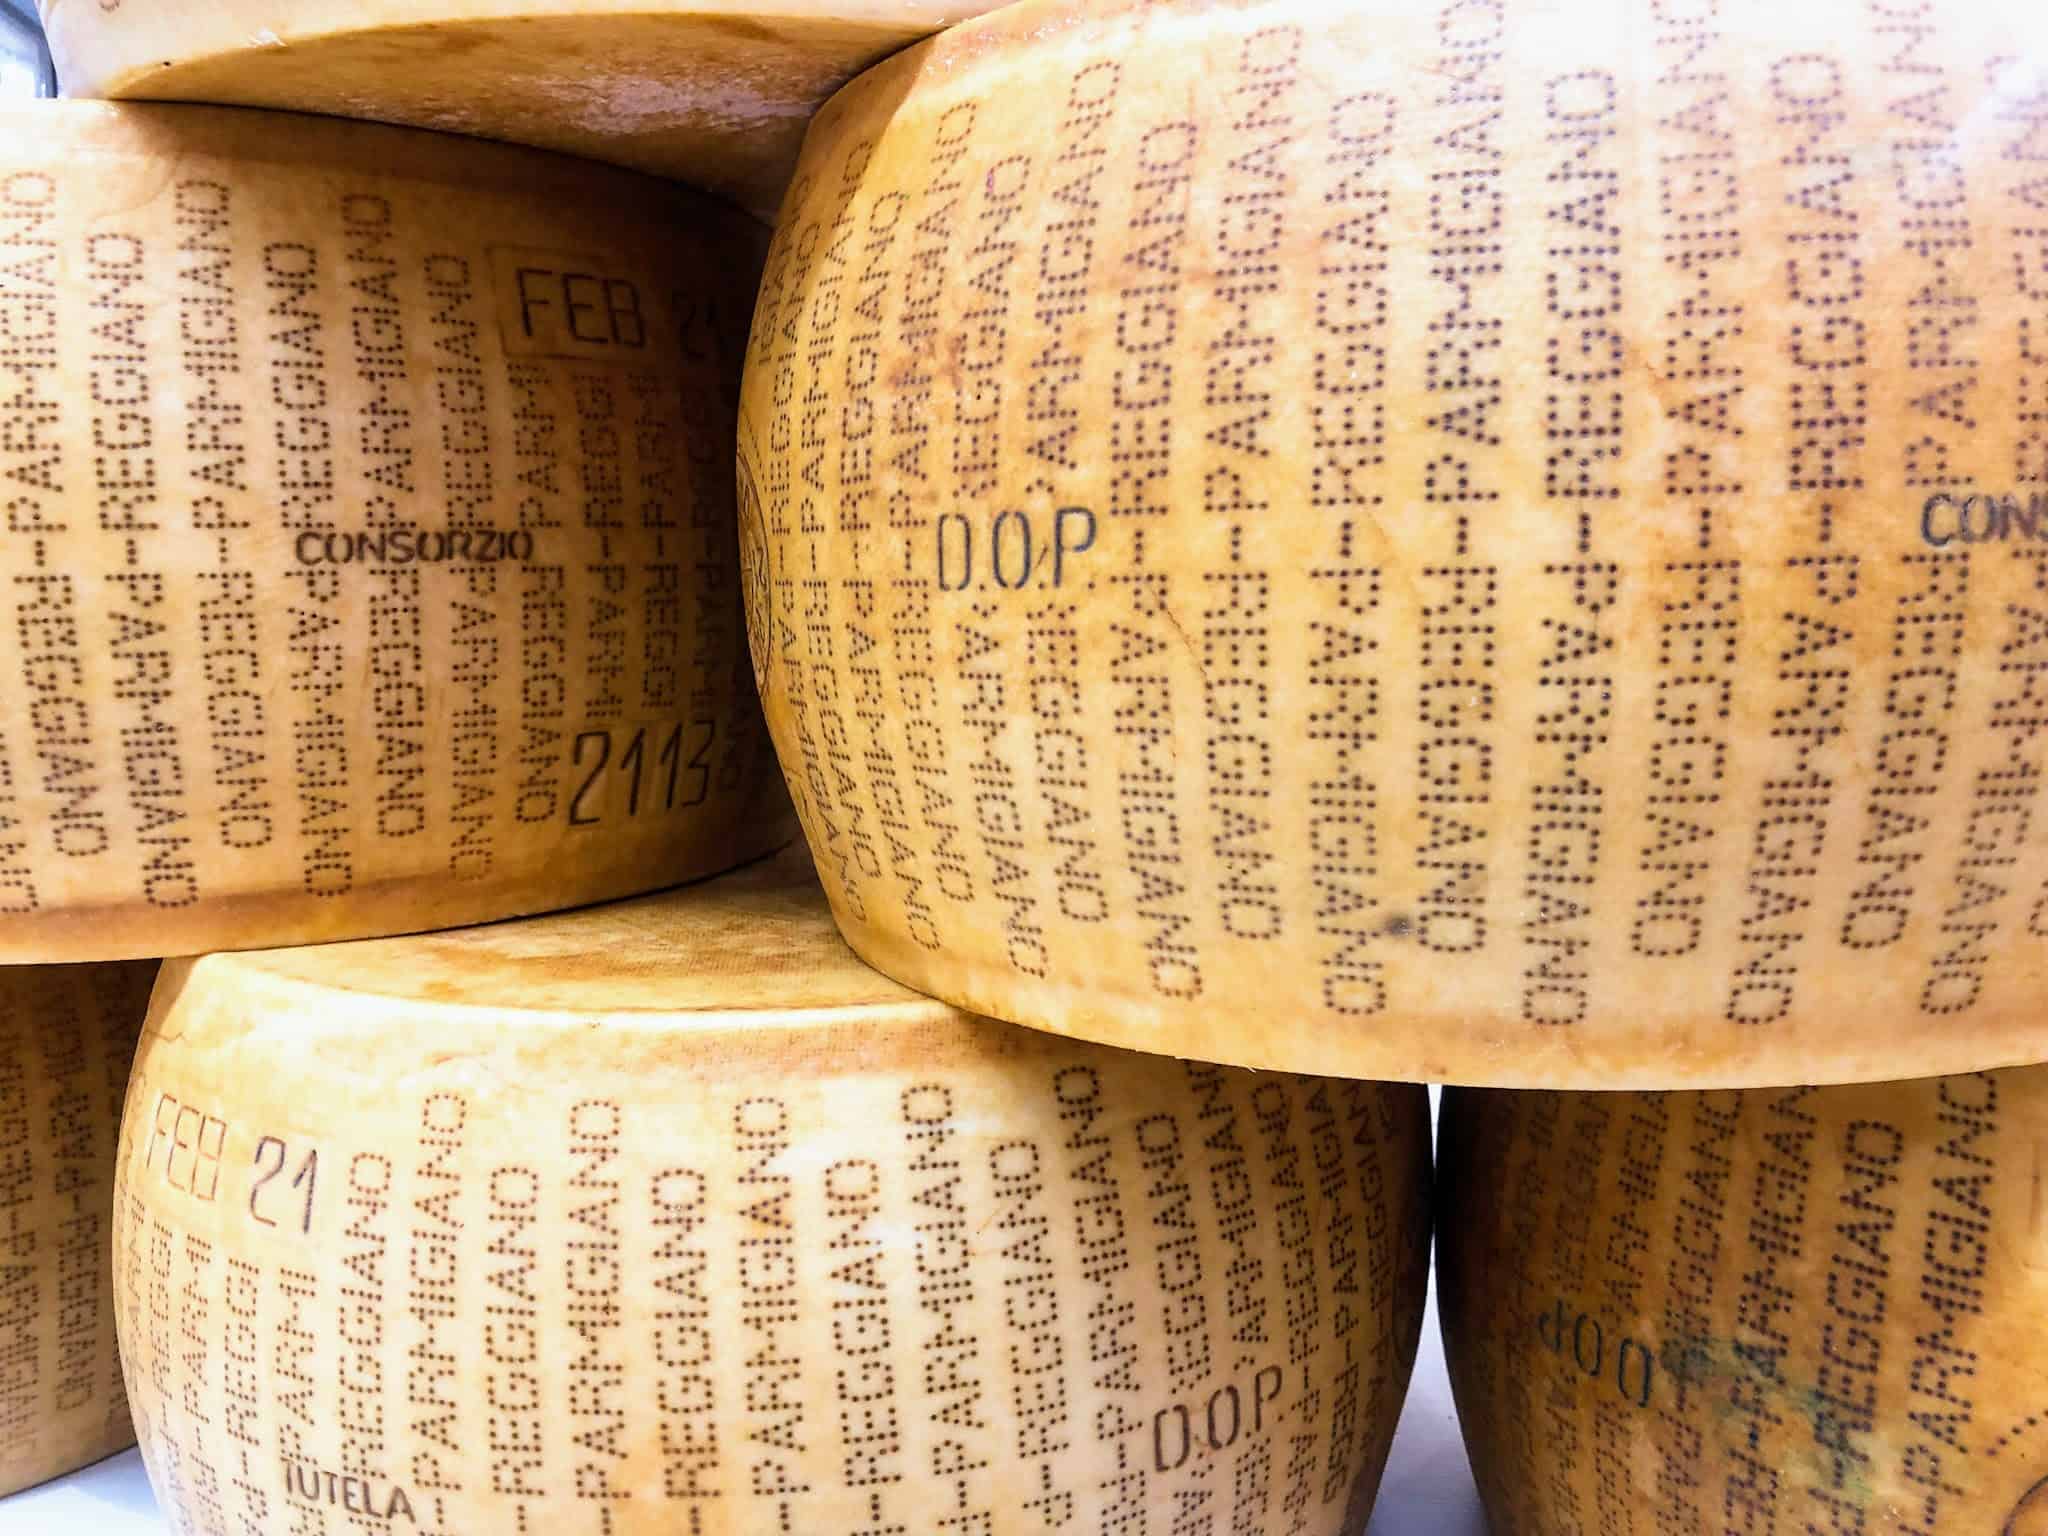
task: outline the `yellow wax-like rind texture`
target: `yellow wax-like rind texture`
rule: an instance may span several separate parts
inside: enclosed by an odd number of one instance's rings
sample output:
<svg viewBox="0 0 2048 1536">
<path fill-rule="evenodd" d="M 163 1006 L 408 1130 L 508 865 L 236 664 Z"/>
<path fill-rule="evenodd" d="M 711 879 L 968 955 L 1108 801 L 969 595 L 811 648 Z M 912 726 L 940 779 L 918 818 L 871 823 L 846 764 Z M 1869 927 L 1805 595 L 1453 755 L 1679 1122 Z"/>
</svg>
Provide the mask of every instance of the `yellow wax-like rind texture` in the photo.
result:
<svg viewBox="0 0 2048 1536">
<path fill-rule="evenodd" d="M 808 117 L 836 88 L 868 65 L 946 25 L 989 8 L 989 0 L 422 0 L 130 0 L 125 4 L 42 0 L 43 16 L 64 89 L 73 96 L 226 104 L 312 112 L 462 133 L 574 154 L 683 181 L 771 218 L 793 166 Z"/>
<path fill-rule="evenodd" d="M 305 1508 L 411 1510 L 423 1529 L 580 1529 L 601 1497 L 616 1536 L 865 1528 L 1025 1530 L 1208 1511 L 1253 1535 L 1361 1530 L 1397 1419 L 1419 1331 L 1428 1246 L 1427 1104 L 1421 1089 L 1248 1073 L 1070 1042 L 959 1013 L 871 974 L 838 940 L 805 859 L 790 855 L 682 892 L 498 929 L 168 963 L 152 1007 L 124 1118 L 113 1273 L 139 1439 L 160 1501 L 179 1515 L 282 1531 Z"/>
<path fill-rule="evenodd" d="M 2039 21 L 2024 7 L 1953 5 L 1906 21 L 1846 1 L 1677 8 L 1264 1 L 1140 6 L 1027 2 L 908 49 L 840 92 L 814 123 L 767 262 L 741 406 L 742 558 L 768 722 L 843 931 L 872 964 L 967 1008 L 1107 1042 L 1268 1068 L 1509 1086 L 1665 1087 L 1878 1079 L 2041 1060 L 2046 818 L 2039 811 L 2048 652 L 2048 451 Z"/>
<path fill-rule="evenodd" d="M 67 1473 L 128 1447 L 134 1441 L 116 1345 L 110 1252 L 115 1150 L 125 1085 L 156 969 L 152 962 L 91 965 L 0 967 L 0 1137 L 4 1137 L 5 1221 L 0 1276 L 0 1497 Z"/>
<path fill-rule="evenodd" d="M 0 725 L 0 963 L 125 958 L 418 931 L 615 898 L 719 872 L 795 835 L 761 722 L 741 631 L 730 453 L 741 341 L 764 232 L 713 201 L 629 172 L 457 137 L 270 112 L 43 101 L 0 109 L 0 675 L 11 703 Z"/>
<path fill-rule="evenodd" d="M 2048 1129 L 2048 1069 L 2029 1068 L 1871 1085 L 1655 1094 L 1446 1091 L 1439 1128 L 1438 1301 L 1451 1383 L 1490 1529 L 1502 1536 L 1565 1529 L 1809 1528 L 1896 1533 L 1966 1531 L 2032 1536 L 2048 1513 L 2048 1418 L 2041 1411 L 2048 1370 L 2030 1341 L 2048 1304 L 2041 1185 L 2042 1136 Z"/>
</svg>

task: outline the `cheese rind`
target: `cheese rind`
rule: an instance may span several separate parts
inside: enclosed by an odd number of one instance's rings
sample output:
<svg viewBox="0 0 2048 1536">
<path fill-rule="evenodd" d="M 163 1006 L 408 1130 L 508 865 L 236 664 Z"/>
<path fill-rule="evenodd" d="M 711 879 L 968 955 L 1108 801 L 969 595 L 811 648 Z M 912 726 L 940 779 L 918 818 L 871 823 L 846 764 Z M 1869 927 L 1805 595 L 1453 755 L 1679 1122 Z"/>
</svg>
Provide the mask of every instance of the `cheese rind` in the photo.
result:
<svg viewBox="0 0 2048 1536">
<path fill-rule="evenodd" d="M 45 102 L 0 109 L 0 681 L 0 963 L 118 958 L 411 931 L 616 897 L 728 868 L 792 836 L 747 664 L 737 586 L 730 451 L 740 326 L 761 241 L 756 225 L 703 199 L 629 173 L 447 136 L 249 111 Z"/>
<path fill-rule="evenodd" d="M 42 10 L 64 87 L 71 96 L 226 104 L 306 111 L 458 132 L 566 152 L 685 181 L 772 218 L 812 111 L 856 72 L 947 24 L 988 8 L 992 0 L 112 0 L 42 0 Z"/>
<path fill-rule="evenodd" d="M 1698 6 L 1238 3 L 1069 5 L 1027 0 L 905 52 L 843 90 L 813 124 L 762 284 L 741 415 L 743 556 L 768 720 L 844 932 L 872 964 L 966 1008 L 1107 1042 L 1262 1067 L 1496 1085 L 1667 1087 L 1894 1077 L 2048 1058 L 2048 817 L 2039 806 L 2048 718 L 2048 316 L 2037 160 L 2048 137 L 2025 7 L 1955 6 L 1905 22 L 1847 0 Z"/>
<path fill-rule="evenodd" d="M 1504 1536 L 1562 1529 L 1972 1531 L 2028 1536 L 2044 1528 L 2042 1363 L 2029 1346 L 2048 1302 L 2040 1176 L 2048 1113 L 2048 1068 L 1870 1085 L 1668 1094 L 1446 1091 L 1440 1124 L 1437 1295 L 1450 1378 L 1490 1530 Z"/>
<path fill-rule="evenodd" d="M 0 967 L 0 1195 L 6 1207 L 0 1286 L 0 1497 L 69 1472 L 134 1443 L 117 1354 L 109 1256 L 116 1142 L 125 1084 L 156 968 L 155 963 Z"/>
<path fill-rule="evenodd" d="M 1421 1089 L 1243 1073 L 1054 1039 L 953 1011 L 868 971 L 842 945 L 801 851 L 685 892 L 465 933 L 171 962 L 153 1005 L 124 1120 L 115 1267 L 124 1357 L 150 1477 L 168 1511 L 276 1532 L 300 1506 L 409 1506 L 421 1530 L 594 1530 L 599 1499 L 614 1536 L 866 1529 L 1025 1531 L 1223 1510 L 1250 1536 L 1361 1530 L 1393 1429 L 1419 1331 L 1427 1255 L 1427 1108 Z"/>
</svg>

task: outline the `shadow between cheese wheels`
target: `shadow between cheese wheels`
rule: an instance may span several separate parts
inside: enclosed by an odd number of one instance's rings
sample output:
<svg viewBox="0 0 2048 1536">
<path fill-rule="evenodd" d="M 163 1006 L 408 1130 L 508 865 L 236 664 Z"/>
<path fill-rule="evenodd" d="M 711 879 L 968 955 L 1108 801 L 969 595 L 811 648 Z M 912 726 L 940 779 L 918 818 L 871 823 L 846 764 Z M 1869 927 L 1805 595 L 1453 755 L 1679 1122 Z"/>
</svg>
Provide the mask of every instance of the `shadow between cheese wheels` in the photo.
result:
<svg viewBox="0 0 2048 1536">
<path fill-rule="evenodd" d="M 1663 1094 L 1447 1091 L 1440 1126 L 1438 1303 L 1452 1387 L 1490 1527 L 1499 1536 L 1563 1529 L 1776 1529 L 2034 1536 L 2048 1513 L 2048 1368 L 2032 1345 L 2048 1303 L 2042 1263 L 2041 1134 L 2048 1121 L 2048 1068 L 1868 1085 Z"/>
<path fill-rule="evenodd" d="M 109 1253 L 116 1143 L 124 1089 L 157 967 L 153 962 L 94 965 L 0 967 L 0 1202 L 6 1213 L 0 1244 L 0 1497 L 65 1474 L 128 1447 L 134 1439 L 118 1358 Z"/>
<path fill-rule="evenodd" d="M 706 198 L 625 171 L 449 136 L 266 112 L 39 101 L 0 108 L 0 773 L 0 962 L 110 959 L 375 935 L 475 922 L 635 893 L 734 867 L 794 835 L 746 660 L 738 585 L 731 451 L 741 340 L 763 233 Z"/>
<path fill-rule="evenodd" d="M 408 1512 L 421 1529 L 677 1532 L 1033 1531 L 1187 1519 L 1270 1536 L 1362 1530 L 1395 1425 L 1421 1326 L 1428 1238 L 1427 1106 L 1422 1089 L 1243 1072 L 1071 1042 L 963 1014 L 899 987 L 856 961 L 835 933 L 807 860 L 798 852 L 668 896 L 458 933 L 169 962 L 154 999 L 124 1118 L 114 1269 L 129 1386 L 152 1483 L 168 1510 L 271 1535 L 312 1511 Z"/>
<path fill-rule="evenodd" d="M 1261 1067 L 1492 1085 L 1650 1087 L 1873 1079 L 2042 1060 L 2048 821 L 2039 812 L 2048 665 L 2048 474 L 2037 152 L 2044 132 L 2033 19 L 2016 8 L 1964 6 L 1897 26 L 1863 5 L 1729 0 L 1712 8 L 1266 3 L 1088 7 L 1030 0 L 911 48 L 841 91 L 813 124 L 760 290 L 740 425 L 752 616 L 769 721 L 848 941 L 881 969 L 967 1008 L 1122 1045 Z"/>
</svg>

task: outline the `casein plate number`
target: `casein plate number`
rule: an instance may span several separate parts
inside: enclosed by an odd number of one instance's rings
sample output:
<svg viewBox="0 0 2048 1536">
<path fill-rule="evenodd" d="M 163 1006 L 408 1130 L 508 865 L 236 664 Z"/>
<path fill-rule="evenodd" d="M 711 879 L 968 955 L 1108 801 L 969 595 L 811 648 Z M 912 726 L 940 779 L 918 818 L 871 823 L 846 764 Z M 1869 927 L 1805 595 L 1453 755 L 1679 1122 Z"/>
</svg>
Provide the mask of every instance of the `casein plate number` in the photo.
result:
<svg viewBox="0 0 2048 1536">
<path fill-rule="evenodd" d="M 583 776 L 567 810 L 570 826 L 597 826 L 619 810 L 630 819 L 647 810 L 663 813 L 704 803 L 711 784 L 710 751 L 716 736 L 716 722 L 710 719 L 673 723 L 665 732 L 651 738 L 647 726 L 636 727 L 621 743 L 621 733 L 605 727 L 581 731 L 574 740 L 571 763 Z"/>
</svg>

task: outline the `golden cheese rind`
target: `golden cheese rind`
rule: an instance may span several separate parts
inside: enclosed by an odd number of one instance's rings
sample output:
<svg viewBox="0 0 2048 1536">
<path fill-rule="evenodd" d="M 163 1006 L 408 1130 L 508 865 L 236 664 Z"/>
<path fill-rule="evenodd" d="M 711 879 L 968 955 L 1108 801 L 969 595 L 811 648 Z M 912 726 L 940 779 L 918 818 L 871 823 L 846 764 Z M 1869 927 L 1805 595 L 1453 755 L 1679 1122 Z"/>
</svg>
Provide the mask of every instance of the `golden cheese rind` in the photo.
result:
<svg viewBox="0 0 2048 1536">
<path fill-rule="evenodd" d="M 447 136 L 259 112 L 38 102 L 0 110 L 0 693 L 0 962 L 116 958 L 415 931 L 631 894 L 731 867 L 792 836 L 748 670 L 737 585 L 730 458 L 741 324 L 761 241 L 756 225 L 701 198 L 629 173 Z"/>
<path fill-rule="evenodd" d="M 1484 1084 L 1636 1087 L 1873 1079 L 2046 1057 L 2044 733 L 2048 728 L 2048 249 L 2041 232 L 2048 122 L 2026 14 L 1984 4 L 1897 16 L 1845 0 L 1696 6 L 1236 3 L 1065 5 L 1029 0 L 913 48 L 844 89 L 815 122 L 763 278 L 741 411 L 743 559 L 769 722 L 844 933 L 871 963 L 966 1008 L 1106 1042 L 1261 1067 Z"/>
<path fill-rule="evenodd" d="M 109 1253 L 116 1145 L 124 1088 L 157 966 L 148 962 L 83 966 L 0 967 L 0 1204 L 5 1204 L 0 1277 L 0 1497 L 69 1472 L 128 1447 L 134 1440 L 116 1345 Z"/>
<path fill-rule="evenodd" d="M 2048 1301 L 2041 1182 L 2042 1136 L 2048 1129 L 2048 1068 L 1867 1085 L 1686 1094 L 1447 1091 L 1439 1132 L 1438 1299 L 1451 1382 L 1490 1529 L 1501 1536 L 1565 1529 L 1965 1531 L 2034 1536 L 2048 1512 L 2048 1434 L 2042 1358 L 2030 1345 Z"/>
<path fill-rule="evenodd" d="M 1419 1332 L 1428 1239 L 1427 1107 L 1421 1089 L 1246 1073 L 1064 1041 L 961 1014 L 876 976 L 846 951 L 801 852 L 667 897 L 456 934 L 170 962 L 158 990 L 127 1103 L 113 1263 L 128 1380 L 151 1482 L 173 1516 L 276 1531 L 303 1509 L 412 1513 L 420 1529 L 595 1531 L 602 1508 L 613 1536 L 681 1532 L 1097 1529 L 1190 1511 L 1256 1536 L 1362 1530 L 1396 1420 Z"/>
<path fill-rule="evenodd" d="M 40 0 L 63 86 L 69 95 L 278 108 L 452 131 L 570 153 L 682 180 L 772 218 L 812 111 L 856 72 L 947 24 L 988 8 L 992 0 L 124 0 Z"/>
</svg>

